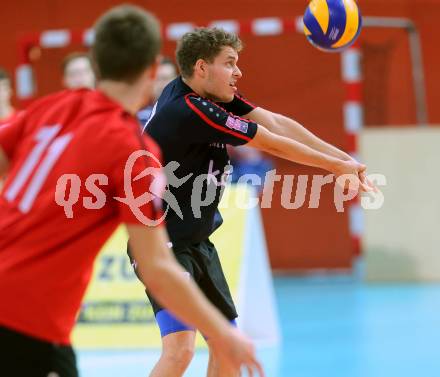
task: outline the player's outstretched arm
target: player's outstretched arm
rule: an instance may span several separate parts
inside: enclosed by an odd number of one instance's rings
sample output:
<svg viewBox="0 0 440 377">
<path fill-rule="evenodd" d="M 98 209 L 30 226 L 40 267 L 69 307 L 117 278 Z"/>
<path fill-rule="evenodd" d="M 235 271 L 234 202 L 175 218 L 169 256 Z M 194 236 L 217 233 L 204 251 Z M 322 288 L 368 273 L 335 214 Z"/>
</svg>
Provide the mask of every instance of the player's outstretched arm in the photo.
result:
<svg viewBox="0 0 440 377">
<path fill-rule="evenodd" d="M 247 117 L 265 128 L 276 135 L 285 137 L 292 140 L 299 142 L 317 151 L 344 161 L 351 161 L 356 162 L 350 155 L 334 146 L 324 141 L 312 133 L 299 123 L 292 119 L 280 114 L 274 113 L 262 108 L 256 108 L 245 116 Z M 374 184 L 367 179 L 365 171 L 364 169 L 360 175 L 359 173 L 359 178 L 363 185 L 362 189 L 368 188 L 368 191 L 378 191 Z"/>
<path fill-rule="evenodd" d="M 183 269 L 179 266 L 166 245 L 168 240 L 164 228 L 158 227 L 149 227 L 138 225 L 127 225 L 130 246 L 133 259 L 137 261 L 137 272 L 142 281 L 155 298 L 184 322 L 197 328 L 213 342 L 213 350 L 224 364 L 237 374 L 242 366 L 257 371 L 263 377 L 263 371 L 255 356 L 255 351 L 251 342 L 232 326 L 228 322 L 213 305 L 211 305 L 194 283 L 188 279 Z"/>
<path fill-rule="evenodd" d="M 334 173 L 337 177 L 348 174 L 351 175 L 353 180 L 357 180 L 358 186 L 361 191 L 371 191 L 371 189 L 366 183 L 362 182 L 360 178 L 366 170 L 366 166 L 353 160 L 344 160 L 337 158 L 316 150 L 304 144 L 286 137 L 278 135 L 259 125 L 255 136 L 247 145 L 261 150 L 265 152 L 287 160 L 305 165 L 321 168 Z"/>
<path fill-rule="evenodd" d="M 262 108 L 258 107 L 245 116 L 251 120 L 263 126 L 272 132 L 280 136 L 283 136 L 300 142 L 318 151 L 343 160 L 349 160 L 353 159 L 350 155 L 334 146 L 322 140 L 295 120 L 277 113 L 272 112 Z"/>
</svg>

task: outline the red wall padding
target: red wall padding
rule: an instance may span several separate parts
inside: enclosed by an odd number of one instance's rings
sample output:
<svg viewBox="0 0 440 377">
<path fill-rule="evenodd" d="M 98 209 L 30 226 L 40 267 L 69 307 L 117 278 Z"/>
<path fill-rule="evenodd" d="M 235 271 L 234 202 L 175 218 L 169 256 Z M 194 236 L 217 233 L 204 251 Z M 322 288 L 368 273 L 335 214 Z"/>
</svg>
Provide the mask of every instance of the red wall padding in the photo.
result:
<svg viewBox="0 0 440 377">
<path fill-rule="evenodd" d="M 326 54 L 313 49 L 302 35 L 291 34 L 277 37 L 263 37 L 247 36 L 244 40 L 246 47 L 241 56 L 239 63 L 244 75 L 239 88 L 250 100 L 264 107 L 292 116 L 328 141 L 342 148 L 346 140 L 342 122 L 342 105 L 345 95 L 345 89 L 341 80 L 340 57 L 336 54 Z M 324 188 L 319 209 L 284 210 L 280 205 L 281 184 L 276 184 L 274 208 L 263 212 L 272 266 L 280 269 L 349 268 L 352 260 L 352 245 L 349 234 L 347 214 L 335 212 L 332 187 Z M 404 32 L 364 29 L 360 39 L 361 46 L 365 46 L 364 70 L 365 74 L 364 94 L 366 119 L 369 124 L 410 124 L 415 122 L 414 102 L 407 40 Z M 61 28 L 80 29 L 90 27 L 99 14 L 119 1 L 22 0 L 17 2 L 9 1 L 2 3 L 0 17 L 0 64 L 12 71 L 17 63 L 17 41 L 22 33 Z M 189 21 L 201 24 L 214 20 L 231 19 L 249 20 L 257 17 L 294 17 L 302 13 L 308 2 L 301 0 L 225 0 L 215 3 L 197 0 L 188 1 L 168 0 L 160 1 L 132 1 L 152 11 L 165 23 Z M 422 37 L 430 123 L 440 123 L 440 107 L 436 103 L 436 95 L 440 90 L 440 58 L 437 27 L 440 16 L 440 0 L 360 0 L 363 15 L 386 16 L 402 16 L 411 18 L 420 29 Z M 58 89 L 61 85 L 60 61 L 64 55 L 77 47 L 67 49 L 43 50 L 41 58 L 35 65 L 39 96 Z M 310 174 L 323 172 L 276 160 L 276 165 L 280 173 L 293 174 Z M 164 54 L 172 55 L 175 44 L 167 42 L 164 47 Z"/>
</svg>

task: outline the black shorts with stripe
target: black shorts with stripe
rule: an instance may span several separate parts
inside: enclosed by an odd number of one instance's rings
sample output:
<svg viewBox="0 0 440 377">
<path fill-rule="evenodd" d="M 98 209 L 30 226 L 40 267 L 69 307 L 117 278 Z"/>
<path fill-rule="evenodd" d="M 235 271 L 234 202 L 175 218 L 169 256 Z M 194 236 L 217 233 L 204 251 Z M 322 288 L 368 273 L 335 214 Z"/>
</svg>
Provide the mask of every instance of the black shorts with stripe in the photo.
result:
<svg viewBox="0 0 440 377">
<path fill-rule="evenodd" d="M 227 319 L 232 320 L 237 317 L 237 313 L 218 255 L 218 253 L 213 243 L 208 240 L 185 246 L 174 246 L 173 250 L 175 257 L 180 264 L 191 276 L 195 282 L 209 300 Z M 155 314 L 164 309 L 147 290 L 147 294 Z"/>
</svg>

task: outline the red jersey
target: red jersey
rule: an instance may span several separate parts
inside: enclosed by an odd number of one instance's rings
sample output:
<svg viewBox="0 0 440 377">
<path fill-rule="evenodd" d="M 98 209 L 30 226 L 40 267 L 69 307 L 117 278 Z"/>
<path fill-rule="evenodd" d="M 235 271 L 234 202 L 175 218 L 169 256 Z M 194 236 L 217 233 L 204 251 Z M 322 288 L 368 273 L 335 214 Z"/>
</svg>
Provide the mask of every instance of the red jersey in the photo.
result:
<svg viewBox="0 0 440 377">
<path fill-rule="evenodd" d="M 101 247 L 120 223 L 140 224 L 138 211 L 136 216 L 128 205 L 116 200 L 127 196 L 124 187 L 124 169 L 131 153 L 140 150 L 146 150 L 158 157 L 159 150 L 152 140 L 142 135 L 138 122 L 119 105 L 100 92 L 83 89 L 75 91 L 64 91 L 44 98 L 36 102 L 13 122 L 0 127 L 0 146 L 6 154 L 10 163 L 7 177 L 0 196 L 0 325 L 52 342 L 70 344 L 70 336 L 83 295 L 90 278 L 94 259 Z M 140 179 L 132 179 L 153 166 L 153 159 L 138 158 L 131 164 L 130 183 L 134 198 L 150 191 L 151 175 L 142 174 Z M 140 205 L 140 211 L 147 219 L 158 219 L 157 204 L 150 200 Z"/>
</svg>

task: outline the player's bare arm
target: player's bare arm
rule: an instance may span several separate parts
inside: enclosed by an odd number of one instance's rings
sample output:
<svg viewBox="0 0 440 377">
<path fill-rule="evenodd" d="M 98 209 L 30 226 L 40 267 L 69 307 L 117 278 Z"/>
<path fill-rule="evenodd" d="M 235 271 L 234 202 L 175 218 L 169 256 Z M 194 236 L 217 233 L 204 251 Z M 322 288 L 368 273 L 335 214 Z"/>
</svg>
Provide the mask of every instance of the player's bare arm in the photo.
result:
<svg viewBox="0 0 440 377">
<path fill-rule="evenodd" d="M 163 228 L 151 228 L 139 225 L 127 225 L 132 255 L 137 264 L 137 272 L 144 284 L 158 301 L 186 323 L 193 325 L 212 340 L 217 352 L 217 356 L 233 370 L 238 371 L 242 365 L 258 371 L 263 376 L 262 368 L 256 359 L 254 349 L 251 342 L 230 325 L 217 309 L 209 303 L 191 280 L 187 279 L 183 269 L 178 265 L 167 245 L 168 238 Z"/>
<path fill-rule="evenodd" d="M 290 161 L 306 165 L 324 169 L 333 173 L 338 177 L 345 174 L 351 174 L 359 180 L 359 188 L 363 191 L 371 191 L 370 187 L 361 181 L 358 177 L 365 171 L 366 166 L 353 160 L 345 161 L 314 149 L 302 143 L 284 136 L 278 135 L 259 125 L 255 137 L 247 145 L 254 147 L 268 153 Z"/>
<path fill-rule="evenodd" d="M 263 126 L 275 134 L 289 138 L 300 142 L 318 151 L 343 160 L 351 160 L 352 158 L 349 154 L 326 142 L 321 139 L 307 129 L 298 122 L 281 114 L 275 113 L 260 107 L 258 107 L 245 116 L 245 117 Z"/>
<path fill-rule="evenodd" d="M 260 107 L 258 107 L 245 116 L 245 117 L 255 122 L 264 127 L 274 134 L 288 138 L 299 142 L 315 150 L 333 157 L 335 157 L 344 161 L 355 161 L 350 155 L 336 147 L 322 140 L 298 122 L 281 114 L 275 113 Z M 359 176 L 359 177 L 363 184 L 373 190 L 377 191 L 376 187 L 366 178 L 364 170 Z"/>
</svg>

